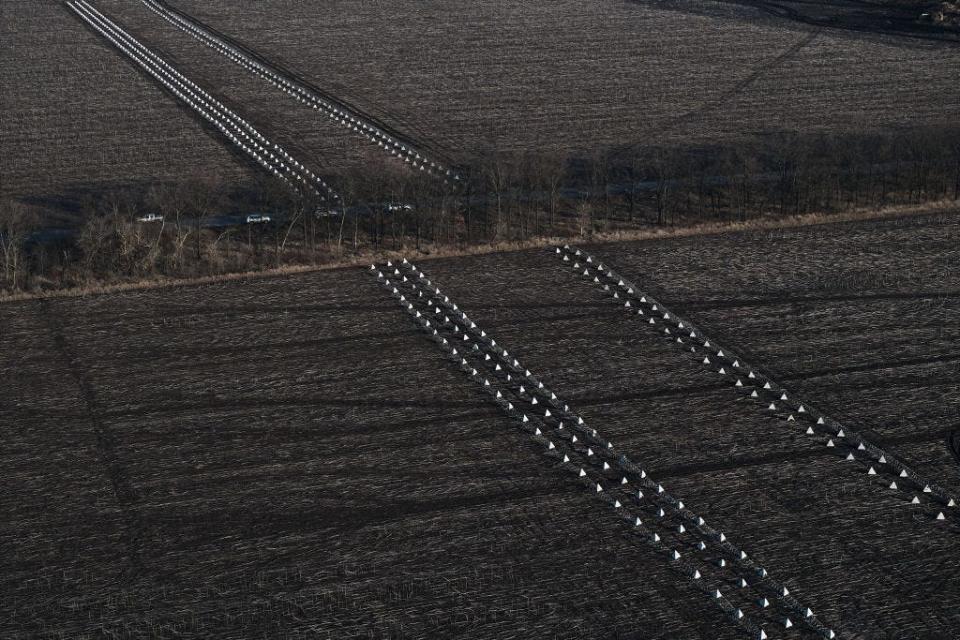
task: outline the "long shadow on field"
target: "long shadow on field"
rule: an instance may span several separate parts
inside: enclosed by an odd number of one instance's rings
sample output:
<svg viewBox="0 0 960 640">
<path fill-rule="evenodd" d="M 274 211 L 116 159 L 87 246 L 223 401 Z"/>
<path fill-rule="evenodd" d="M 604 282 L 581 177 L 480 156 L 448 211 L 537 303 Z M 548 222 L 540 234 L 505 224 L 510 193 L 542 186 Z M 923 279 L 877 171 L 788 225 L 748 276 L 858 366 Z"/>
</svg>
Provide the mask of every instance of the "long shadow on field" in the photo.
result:
<svg viewBox="0 0 960 640">
<path fill-rule="evenodd" d="M 721 471 L 735 470 L 783 462 L 793 462 L 841 456 L 840 450 L 827 448 L 819 445 L 812 445 L 808 448 L 776 451 L 764 455 L 748 456 L 734 456 L 721 461 L 679 465 L 654 469 L 651 473 L 654 477 L 671 479 Z M 925 443 L 943 440 L 951 431 L 951 427 L 923 433 L 877 439 L 882 446 Z"/>
<path fill-rule="evenodd" d="M 258 358 L 269 358 L 290 351 L 297 351 L 312 347 L 342 345 L 358 342 L 367 343 L 374 341 L 390 341 L 415 334 L 415 329 L 386 332 L 360 334 L 303 340 L 267 342 L 228 343 L 216 345 L 200 344 L 181 346 L 167 345 L 128 350 L 117 350 L 104 354 L 99 358 L 99 362 L 113 361 L 149 363 L 154 368 L 158 362 L 173 357 L 188 355 L 196 358 L 196 367 L 200 368 L 212 364 L 204 358 L 211 357 L 235 357 L 250 353 L 257 354 Z M 164 370 L 191 368 L 191 363 L 181 365 L 165 366 Z"/>
<path fill-rule="evenodd" d="M 907 292 L 891 292 L 864 294 L 808 295 L 796 296 L 777 296 L 761 298 L 732 298 L 716 300 L 695 300 L 679 301 L 686 309 L 693 311 L 771 306 L 820 302 L 857 302 L 895 300 L 917 300 L 960 299 L 960 291 L 954 290 L 945 291 Z"/>
<path fill-rule="evenodd" d="M 327 396 L 311 398 L 302 396 L 265 398 L 253 396 L 228 398 L 224 397 L 198 398 L 196 402 L 141 406 L 134 408 L 105 411 L 103 415 L 112 418 L 124 418 L 163 415 L 194 414 L 200 411 L 219 410 L 261 410 L 297 407 L 333 407 L 387 409 L 436 409 L 465 408 L 476 409 L 487 405 L 481 398 L 475 401 L 397 400 L 372 400 L 359 398 L 355 399 L 340 397 L 335 398 Z"/>
<path fill-rule="evenodd" d="M 400 497 L 378 500 L 374 504 L 349 507 L 317 507 L 311 510 L 292 510 L 285 506 L 279 506 L 275 510 L 263 509 L 251 510 L 248 505 L 238 503 L 232 508 L 214 513 L 189 509 L 172 512 L 167 517 L 152 515 L 149 525 L 177 546 L 195 544 L 199 546 L 223 539 L 225 529 L 230 532 L 230 537 L 253 538 L 273 538 L 297 532 L 308 534 L 313 538 L 320 537 L 322 532 L 344 534 L 372 526 L 378 527 L 437 514 L 447 517 L 456 511 L 484 507 L 508 508 L 509 502 L 529 500 L 570 492 L 572 488 L 567 482 L 548 488 L 535 486 L 516 491 L 497 491 L 474 495 L 446 497 L 431 495 L 421 500 Z M 283 553 L 272 553 L 269 558 L 272 565 L 277 566 L 284 558 Z"/>
<path fill-rule="evenodd" d="M 592 407 L 649 399 L 676 397 L 688 397 L 720 391 L 729 390 L 729 384 L 716 384 L 674 387 L 602 396 L 592 394 L 585 396 L 580 396 L 575 393 L 569 396 L 570 402 L 574 402 L 579 406 L 588 406 Z"/>
<path fill-rule="evenodd" d="M 960 44 L 960 29 L 923 21 L 920 15 L 934 8 L 938 3 L 925 0 L 901 4 L 888 1 L 853 0 L 716 0 L 710 3 L 696 2 L 692 0 L 666 0 L 656 3 L 656 7 L 691 14 L 740 20 L 749 19 L 744 10 L 757 12 L 775 21 L 787 21 L 818 28 L 845 31 L 855 34 L 896 37 L 908 42 L 953 46 Z M 638 4 L 650 4 L 641 0 L 629 0 Z"/>
<path fill-rule="evenodd" d="M 871 362 L 855 365 L 804 371 L 778 376 L 782 380 L 807 380 L 820 377 L 853 373 L 859 373 L 933 364 L 943 364 L 960 361 L 960 354 L 945 354 L 935 356 Z"/>
<path fill-rule="evenodd" d="M 888 2 L 874 2 L 862 0 L 720 0 L 757 9 L 773 16 L 814 26 L 859 32 L 897 36 L 956 44 L 960 44 L 960 31 L 953 28 L 919 21 L 920 15 L 938 3 L 931 2 L 900 3 Z"/>
<path fill-rule="evenodd" d="M 165 326 L 181 324 L 196 324 L 201 319 L 212 317 L 216 320 L 218 316 L 243 318 L 247 316 L 264 315 L 274 318 L 279 314 L 294 313 L 312 314 L 319 312 L 359 312 L 365 314 L 379 313 L 386 314 L 382 306 L 363 304 L 284 304 L 280 303 L 272 305 L 234 305 L 200 306 L 196 308 L 156 304 L 152 303 L 138 307 L 138 314 L 124 315 L 129 320 L 142 319 Z M 87 326 L 112 326 L 116 324 L 118 310 L 114 308 L 106 308 L 102 310 L 92 310 L 84 316 Z M 179 291 L 205 287 L 209 287 L 208 283 L 198 282 L 179 284 L 170 287 Z M 276 279 L 290 279 L 288 274 L 263 274 L 256 277 L 257 282 L 261 283 Z"/>
</svg>

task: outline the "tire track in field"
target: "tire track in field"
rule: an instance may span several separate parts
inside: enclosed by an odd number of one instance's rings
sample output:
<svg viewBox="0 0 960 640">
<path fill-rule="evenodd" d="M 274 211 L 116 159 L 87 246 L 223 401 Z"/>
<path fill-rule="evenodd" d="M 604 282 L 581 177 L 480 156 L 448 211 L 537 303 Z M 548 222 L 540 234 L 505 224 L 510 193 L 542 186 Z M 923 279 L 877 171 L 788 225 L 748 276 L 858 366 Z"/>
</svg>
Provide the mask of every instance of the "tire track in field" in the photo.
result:
<svg viewBox="0 0 960 640">
<path fill-rule="evenodd" d="M 820 34 L 822 30 L 818 28 L 785 49 L 785 50 L 770 60 L 759 63 L 749 75 L 733 84 L 734 85 L 713 98 L 708 99 L 702 104 L 679 115 L 660 128 L 659 133 L 662 136 L 673 133 L 682 126 L 693 122 L 697 117 L 702 116 L 723 106 L 742 92 L 764 75 L 782 65 L 814 41 Z M 621 152 L 638 148 L 638 144 L 632 144 L 626 146 Z"/>
<path fill-rule="evenodd" d="M 329 311 L 354 311 L 364 314 L 375 313 L 381 310 L 366 304 L 290 304 L 274 306 L 248 304 L 250 305 L 226 304 L 215 306 L 198 304 L 194 307 L 181 304 L 167 304 L 150 306 L 151 313 L 160 318 L 161 322 L 171 324 L 177 321 L 188 321 L 197 322 L 207 317 L 210 321 L 218 321 L 224 318 L 242 317 L 257 314 L 273 317 L 277 314 L 299 313 L 306 314 Z M 89 314 L 89 325 L 114 326 L 116 322 L 116 314 L 112 309 L 91 310 Z M 190 284 L 176 287 L 180 290 L 187 287 L 205 286 L 203 285 Z M 268 276 L 264 276 L 261 281 L 267 280 Z"/>
<path fill-rule="evenodd" d="M 388 153 L 401 159 L 416 169 L 455 184 L 461 181 L 460 175 L 451 168 L 451 160 L 434 148 L 392 129 L 371 115 L 326 92 L 225 34 L 217 31 L 181 10 L 172 8 L 162 0 L 140 0 L 146 7 L 174 26 L 256 75 L 261 77 L 295 99 L 325 114 L 339 124 L 355 132 Z"/>
<path fill-rule="evenodd" d="M 599 435 L 529 371 L 484 332 L 415 267 L 405 261 L 401 266 L 387 262 L 387 275 L 371 266 L 380 281 L 438 346 L 456 364 L 539 444 L 558 470 L 572 474 L 592 494 L 607 504 L 630 532 L 666 560 L 671 568 L 686 578 L 745 632 L 758 639 L 767 637 L 763 625 L 774 624 L 819 637 L 833 638 L 837 635 L 818 619 L 812 610 L 795 599 L 786 585 L 775 580 L 764 568 L 656 482 L 644 470 Z"/>
<path fill-rule="evenodd" d="M 762 62 L 747 76 L 739 81 L 716 97 L 709 100 L 700 106 L 680 115 L 670 124 L 664 130 L 669 131 L 696 118 L 721 107 L 740 94 L 763 76 L 784 64 L 809 45 L 821 34 L 819 29 L 807 35 L 770 60 Z"/>
<path fill-rule="evenodd" d="M 198 360 L 220 357 L 234 359 L 250 353 L 261 359 L 289 357 L 290 352 L 297 354 L 310 347 L 326 347 L 350 345 L 356 343 L 360 345 L 378 344 L 382 343 L 389 344 L 404 336 L 412 335 L 416 333 L 412 329 L 406 331 L 374 332 L 275 342 L 245 343 L 211 343 L 207 341 L 187 346 L 166 346 L 159 344 L 142 346 L 105 353 L 100 359 L 101 364 L 118 361 L 130 364 L 142 363 L 143 367 L 153 367 L 158 359 L 165 358 L 170 359 L 189 355 Z M 174 363 L 173 367 L 187 367 L 196 366 L 195 362 L 181 365 Z M 42 361 L 43 357 L 35 360 Z"/>
<path fill-rule="evenodd" d="M 339 397 L 333 398 L 328 395 L 307 396 L 297 395 L 282 397 L 246 397 L 240 398 L 226 394 L 218 394 L 213 397 L 196 396 L 185 402 L 172 402 L 158 406 L 149 404 L 139 405 L 106 411 L 104 415 L 113 419 L 124 419 L 195 414 L 198 410 L 215 411 L 285 409 L 311 407 L 367 408 L 374 409 L 446 409 L 451 408 L 469 410 L 483 406 L 479 400 L 466 400 L 454 402 L 445 400 L 391 400 Z M 148 397 L 143 400 L 152 400 Z"/>
<path fill-rule="evenodd" d="M 947 436 L 947 442 L 952 454 L 956 459 L 958 464 L 960 464 L 960 426 L 950 432 Z"/>
<path fill-rule="evenodd" d="M 806 434 L 820 441 L 826 447 L 861 469 L 868 478 L 884 479 L 884 485 L 889 481 L 888 489 L 899 492 L 933 522 L 947 521 L 954 526 L 960 523 L 960 507 L 957 499 L 944 488 L 924 477 L 892 454 L 867 439 L 862 431 L 841 423 L 781 386 L 758 367 L 750 364 L 741 355 L 706 335 L 691 322 L 677 315 L 611 267 L 585 251 L 567 245 L 555 248 L 555 254 L 578 275 L 602 290 L 623 310 L 642 319 L 641 323 L 658 332 L 683 352 L 697 359 L 703 356 L 701 363 L 718 374 L 739 392 L 755 400 L 766 414 L 779 418 L 789 425 L 806 426 Z"/>
<path fill-rule="evenodd" d="M 74 381 L 81 396 L 83 417 L 93 428 L 97 453 L 105 475 L 110 484 L 122 515 L 125 528 L 123 539 L 127 558 L 125 578 L 131 578 L 143 573 L 144 566 L 141 555 L 142 541 L 146 533 L 146 525 L 139 507 L 140 497 L 128 477 L 125 464 L 118 453 L 120 438 L 103 419 L 103 411 L 98 402 L 96 391 L 80 359 L 66 338 L 66 330 L 58 311 L 45 298 L 39 301 L 39 314 L 51 335 L 56 350 Z"/>
</svg>

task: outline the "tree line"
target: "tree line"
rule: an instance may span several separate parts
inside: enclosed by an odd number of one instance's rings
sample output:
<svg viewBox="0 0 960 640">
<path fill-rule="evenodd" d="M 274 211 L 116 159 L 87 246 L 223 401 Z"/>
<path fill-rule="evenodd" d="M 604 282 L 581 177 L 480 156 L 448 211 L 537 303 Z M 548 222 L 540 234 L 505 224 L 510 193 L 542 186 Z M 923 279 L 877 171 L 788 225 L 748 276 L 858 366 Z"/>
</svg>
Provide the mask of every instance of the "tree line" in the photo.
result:
<svg viewBox="0 0 960 640">
<path fill-rule="evenodd" d="M 209 175 L 172 183 L 113 189 L 91 196 L 81 207 L 79 227 L 66 234 L 53 234 L 27 204 L 9 200 L 0 202 L 0 259 L 3 265 L 1 291 L 49 289 L 163 276 L 184 277 L 263 269 L 286 265 L 321 264 L 385 250 L 417 250 L 425 252 L 483 244 L 525 241 L 538 237 L 579 237 L 603 232 L 714 221 L 734 221 L 960 199 L 960 128 L 943 127 L 860 135 L 775 133 L 714 145 L 658 147 L 622 147 L 584 153 L 537 152 L 490 149 L 479 151 L 460 167 L 464 180 L 450 185 L 382 159 L 336 177 L 340 202 L 335 203 L 300 197 L 269 177 L 239 187 Z M 269 214 L 268 224 L 242 224 L 245 213 Z M 147 212 L 161 215 L 162 222 L 137 222 Z"/>
</svg>

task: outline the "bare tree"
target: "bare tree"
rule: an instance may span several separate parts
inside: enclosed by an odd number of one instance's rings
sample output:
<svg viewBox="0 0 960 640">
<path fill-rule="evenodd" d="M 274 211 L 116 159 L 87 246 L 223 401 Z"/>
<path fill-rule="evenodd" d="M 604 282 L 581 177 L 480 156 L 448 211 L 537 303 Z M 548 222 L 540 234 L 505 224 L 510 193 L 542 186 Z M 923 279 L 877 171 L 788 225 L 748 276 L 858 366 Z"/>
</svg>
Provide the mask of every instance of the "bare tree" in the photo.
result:
<svg viewBox="0 0 960 640">
<path fill-rule="evenodd" d="M 296 192 L 287 189 L 277 201 L 277 206 L 280 212 L 286 212 L 286 222 L 282 238 L 277 234 L 278 242 L 276 248 L 276 264 L 280 267 L 287 244 L 294 229 L 301 221 L 306 219 L 308 215 L 314 215 L 321 207 L 321 201 L 319 197 L 306 189 L 302 189 Z M 307 236 L 304 235 L 304 242 Z"/>
<path fill-rule="evenodd" d="M 654 152 L 653 167 L 656 179 L 656 199 L 657 225 L 666 224 L 668 216 L 671 211 L 672 199 L 672 184 L 674 180 L 674 160 L 672 152 L 661 149 Z"/>
<path fill-rule="evenodd" d="M 598 150 L 589 158 L 590 172 L 590 198 L 602 212 L 601 218 L 605 221 L 609 221 L 612 213 L 610 190 L 610 158 L 607 150 Z"/>
<path fill-rule="evenodd" d="M 960 134 L 955 133 L 953 137 L 953 141 L 951 145 L 951 153 L 952 157 L 954 181 L 953 188 L 953 200 L 960 200 Z"/>
<path fill-rule="evenodd" d="M 11 289 L 18 289 L 24 274 L 24 244 L 37 223 L 36 217 L 25 205 L 15 202 L 11 202 L 0 206 L 0 250 L 2 254 L 4 270 L 4 280 Z"/>
<path fill-rule="evenodd" d="M 637 184 L 643 174 L 644 168 L 644 156 L 634 149 L 630 149 L 628 157 L 623 161 L 622 168 L 622 174 L 625 182 L 624 191 L 628 207 L 628 221 L 632 223 L 637 215 Z"/>
<path fill-rule="evenodd" d="M 359 203 L 362 186 L 361 178 L 355 171 L 349 171 L 340 176 L 338 193 L 339 198 L 330 210 L 339 214 L 336 247 L 337 255 L 342 255 L 344 234 L 346 227 L 347 220 L 352 211 L 356 214 L 354 210 Z"/>
<path fill-rule="evenodd" d="M 557 220 L 556 219 L 561 193 L 567 173 L 567 158 L 563 153 L 553 152 L 540 155 L 537 160 L 538 166 L 539 187 L 545 191 L 545 198 L 549 215 L 549 225 L 552 233 L 556 233 Z"/>
<path fill-rule="evenodd" d="M 117 272 L 115 259 L 116 253 L 113 244 L 114 226 L 110 217 L 102 215 L 92 215 L 87 217 L 80 230 L 77 240 L 77 245 L 80 250 L 82 275 L 86 278 L 108 276 Z"/>
<path fill-rule="evenodd" d="M 184 248 L 191 234 L 186 218 L 191 203 L 189 189 L 185 183 L 153 185 L 146 194 L 146 203 L 163 216 L 162 230 L 172 221 L 174 236 L 168 247 L 167 258 L 172 264 L 173 268 L 179 271 L 182 267 Z M 162 233 L 158 238 L 158 242 L 162 241 L 164 237 Z"/>
<path fill-rule="evenodd" d="M 588 201 L 580 201 L 576 208 L 579 231 L 579 236 L 586 236 L 592 234 L 593 230 L 593 205 Z"/>
<path fill-rule="evenodd" d="M 484 172 L 493 200 L 495 215 L 493 223 L 493 235 L 491 239 L 495 241 L 505 234 L 508 230 L 509 194 L 515 176 L 516 166 L 513 158 L 507 153 L 494 149 L 484 157 Z"/>
<path fill-rule="evenodd" d="M 216 176 L 204 176 L 187 181 L 185 185 L 188 194 L 190 210 L 194 216 L 195 234 L 195 250 L 196 268 L 199 272 L 203 262 L 203 229 L 208 218 L 216 211 L 222 208 L 224 196 L 222 183 Z"/>
</svg>

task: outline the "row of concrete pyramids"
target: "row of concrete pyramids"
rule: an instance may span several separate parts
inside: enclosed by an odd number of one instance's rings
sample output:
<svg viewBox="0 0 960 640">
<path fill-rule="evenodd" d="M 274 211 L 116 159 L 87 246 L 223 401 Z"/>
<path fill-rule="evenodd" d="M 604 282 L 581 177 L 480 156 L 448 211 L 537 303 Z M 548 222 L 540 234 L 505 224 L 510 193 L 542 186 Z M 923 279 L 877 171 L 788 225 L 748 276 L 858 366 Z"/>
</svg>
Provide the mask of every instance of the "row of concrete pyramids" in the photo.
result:
<svg viewBox="0 0 960 640">
<path fill-rule="evenodd" d="M 459 358 L 460 367 L 486 389 L 490 387 L 490 380 L 468 364 L 463 352 L 457 352 L 457 342 L 438 337 L 437 326 L 451 322 L 450 314 L 456 318 L 453 331 L 455 335 L 459 334 L 459 323 L 463 322 L 463 332 L 460 344 L 468 340 L 467 334 L 472 333 L 474 338 L 485 342 L 485 361 L 491 361 L 491 352 L 504 362 L 495 364 L 495 371 L 504 371 L 507 367 L 513 372 L 505 374 L 508 382 L 512 374 L 519 376 L 515 383 L 522 394 L 526 383 L 543 395 L 545 400 L 561 404 L 554 393 L 550 392 L 525 369 L 482 330 L 432 284 L 423 273 L 410 264 L 398 265 L 410 270 L 410 279 L 395 265 L 387 263 L 387 274 L 399 280 L 399 285 L 408 284 L 413 287 L 417 299 L 427 306 L 422 314 L 382 272 L 377 272 L 379 277 L 424 329 L 430 332 L 441 346 L 445 347 L 454 358 Z M 821 628 L 825 637 L 831 637 L 829 630 L 819 625 L 810 610 L 794 600 L 785 586 L 779 585 L 772 596 L 788 601 L 788 610 L 796 611 L 800 617 L 815 627 Z M 732 559 L 736 559 L 740 565 L 750 562 L 750 570 L 765 582 L 769 582 L 769 574 L 763 569 L 753 565 L 746 553 L 733 547 L 722 533 L 709 530 L 716 538 L 717 544 L 728 548 Z M 602 481 L 591 479 L 582 467 L 573 467 L 573 471 L 593 488 L 595 493 L 601 496 L 607 496 Z M 503 400 L 504 408 L 524 424 L 540 423 L 538 417 L 521 413 L 510 402 Z M 669 496 L 663 487 L 653 482 L 642 469 L 638 469 L 638 475 L 645 480 L 644 487 L 655 492 L 657 496 Z M 573 416 L 573 425 L 582 429 L 587 437 L 597 437 L 596 431 L 583 429 L 584 423 L 581 417 Z M 426 295 L 430 300 L 423 301 L 424 291 L 411 283 L 411 279 L 421 282 L 425 287 L 430 287 Z M 742 610 L 731 606 L 730 613 L 739 620 L 744 617 Z M 605 498 L 615 509 L 621 509 L 623 505 L 613 497 Z M 706 528 L 706 523 L 699 516 L 692 516 L 696 527 Z M 556 450 L 555 442 L 542 438 L 548 452 Z M 672 548 L 669 552 L 673 561 L 680 560 L 680 552 Z M 530 428 L 535 437 L 543 437 L 540 426 Z M 694 569 L 687 574 L 694 579 L 700 579 L 699 570 Z M 612 451 L 612 444 L 601 439 L 597 443 Z M 770 606 L 770 600 L 766 597 L 761 597 L 762 607 Z M 430 307 L 436 319 L 432 323 L 427 317 Z M 538 405 L 537 398 L 535 394 L 531 398 L 531 408 Z M 674 501 L 681 511 L 686 509 L 682 501 Z M 788 615 L 782 622 L 787 626 L 793 626 Z M 666 515 L 661 506 L 656 516 L 661 518 Z M 741 577 L 739 587 L 747 587 L 747 582 Z M 543 414 L 549 419 L 552 415 L 548 407 Z M 659 542 L 659 537 L 655 533 L 650 535 L 655 542 Z M 611 468 L 608 462 L 603 461 L 604 471 Z M 619 484 L 624 485 L 628 482 L 625 474 Z M 703 551 L 707 545 L 702 540 L 698 543 Z M 587 447 L 587 456 L 594 456 L 593 450 Z M 765 637 L 763 630 L 758 628 L 758 637 Z M 473 351 L 479 351 L 479 346 L 473 342 Z M 637 517 L 634 525 L 641 526 L 641 520 Z M 679 527 L 681 532 L 685 531 L 685 525 L 681 523 Z M 720 560 L 722 566 L 727 566 L 727 560 Z M 574 434 L 571 439 L 575 444 L 578 438 Z M 562 405 L 563 412 L 568 410 L 567 405 Z M 569 458 L 564 454 L 564 462 L 569 462 Z M 499 400 L 501 395 L 498 390 L 495 394 Z M 643 487 L 637 490 L 643 496 Z"/>
<path fill-rule="evenodd" d="M 918 488 L 918 492 L 911 495 L 910 504 L 921 504 L 921 495 L 934 501 L 935 520 L 946 520 L 946 509 L 955 509 L 958 501 L 941 488 L 920 478 L 918 474 L 880 448 L 868 442 L 858 434 L 804 402 L 792 398 L 785 389 L 736 354 L 705 335 L 689 321 L 678 316 L 648 294 L 585 251 L 565 246 L 554 250 L 566 262 L 572 264 L 574 270 L 608 292 L 617 300 L 623 299 L 625 309 L 648 318 L 647 324 L 664 324 L 664 333 L 677 345 L 695 354 L 700 348 L 704 354 L 702 364 L 729 378 L 736 389 L 745 390 L 752 387 L 749 396 L 764 402 L 767 412 L 776 413 L 786 407 L 789 412 L 784 420 L 791 423 L 803 418 L 810 423 L 804 433 L 815 437 L 823 428 L 832 432 L 833 437 L 827 439 L 825 446 L 836 447 L 835 437 L 851 449 L 845 459 L 849 461 L 858 461 L 858 455 L 865 456 L 868 476 L 878 475 L 878 469 L 902 479 L 899 484 L 893 479 L 888 488 L 901 491 L 912 485 Z"/>
<path fill-rule="evenodd" d="M 685 566 L 680 571 L 696 582 L 702 578 L 699 568 L 684 563 L 679 550 L 664 545 L 660 535 L 645 528 L 640 518 L 628 515 L 619 500 L 615 499 L 609 491 L 605 491 L 601 480 L 592 474 L 588 474 L 584 467 L 571 464 L 570 458 L 565 453 L 562 460 L 584 485 L 589 487 L 595 495 L 623 513 L 621 516 L 632 522 L 635 532 L 641 532 L 645 541 L 650 545 L 668 555 L 671 560 Z M 452 342 L 445 339 L 437 339 L 437 325 L 428 320 L 426 315 L 412 309 L 412 304 L 400 293 L 401 304 L 406 303 L 408 310 L 425 331 L 430 332 L 441 346 L 445 347 L 454 360 L 458 361 L 461 367 L 472 379 L 486 390 L 490 389 L 490 379 L 483 376 L 475 367 L 471 367 L 463 356 L 465 352 L 459 352 L 456 345 L 459 341 Z M 545 454 L 549 455 L 559 450 L 552 441 L 543 436 L 543 430 L 547 429 L 536 415 L 523 413 L 510 402 L 503 398 L 500 391 L 496 391 L 494 397 L 507 413 L 517 419 L 523 429 L 532 434 L 533 439 L 546 446 Z M 725 597 L 717 600 L 717 604 L 726 609 L 743 625 L 743 611 L 732 605 Z M 759 637 L 765 637 L 765 633 L 758 627 Z M 665 512 L 661 509 L 658 515 L 664 518 Z M 609 469 L 608 462 L 603 462 L 604 469 Z M 587 449 L 588 456 L 592 455 L 591 450 Z M 515 360 L 514 368 L 520 365 Z M 548 408 L 544 414 L 550 416 Z M 575 434 L 571 439 L 576 442 Z M 464 334 L 468 333 L 465 325 Z M 429 293 L 436 294 L 436 290 Z M 445 321 L 450 321 L 448 316 Z"/>
<path fill-rule="evenodd" d="M 302 103 L 322 112 L 336 123 L 376 144 L 387 153 L 402 159 L 416 169 L 440 176 L 446 180 L 461 181 L 460 176 L 441 163 L 425 157 L 416 149 L 385 131 L 373 121 L 344 106 L 333 103 L 309 88 L 278 73 L 220 37 L 168 8 L 155 0 L 141 0 L 147 7 L 165 20 L 254 74 L 263 78 L 288 95 Z"/>
<path fill-rule="evenodd" d="M 215 99 L 153 52 L 142 44 L 85 0 L 68 1 L 68 7 L 111 43 L 204 119 L 212 124 L 234 145 L 252 158 L 266 170 L 285 182 L 294 190 L 307 190 L 322 199 L 332 194 L 325 182 L 307 169 L 278 145 L 267 140 L 247 121 Z"/>
</svg>

